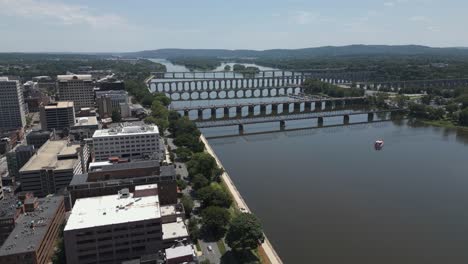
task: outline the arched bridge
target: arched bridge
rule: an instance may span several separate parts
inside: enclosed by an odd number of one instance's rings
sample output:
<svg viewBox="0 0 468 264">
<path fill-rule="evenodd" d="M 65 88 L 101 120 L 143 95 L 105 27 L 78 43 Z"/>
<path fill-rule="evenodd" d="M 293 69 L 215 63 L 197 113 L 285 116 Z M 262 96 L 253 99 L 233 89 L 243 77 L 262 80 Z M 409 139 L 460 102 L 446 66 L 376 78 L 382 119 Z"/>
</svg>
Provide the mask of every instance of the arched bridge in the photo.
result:
<svg viewBox="0 0 468 264">
<path fill-rule="evenodd" d="M 362 88 L 365 88 L 373 90 L 378 90 L 382 88 L 388 88 L 386 89 L 392 88 L 397 90 L 401 88 L 410 87 L 419 87 L 423 89 L 433 87 L 441 87 L 450 88 L 460 86 L 468 85 L 468 78 L 462 78 L 458 79 L 445 79 L 423 80 L 401 81 L 390 81 L 374 82 L 370 82 L 358 83 L 357 85 Z"/>
</svg>

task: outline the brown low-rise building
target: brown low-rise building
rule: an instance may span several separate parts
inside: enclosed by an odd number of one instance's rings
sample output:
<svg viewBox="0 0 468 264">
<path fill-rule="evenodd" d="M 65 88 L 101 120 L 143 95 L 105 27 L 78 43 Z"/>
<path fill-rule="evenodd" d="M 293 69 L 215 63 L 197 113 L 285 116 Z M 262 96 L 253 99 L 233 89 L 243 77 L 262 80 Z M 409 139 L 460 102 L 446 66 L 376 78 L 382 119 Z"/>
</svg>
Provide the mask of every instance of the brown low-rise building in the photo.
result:
<svg viewBox="0 0 468 264">
<path fill-rule="evenodd" d="M 59 235 L 62 224 L 64 220 L 65 212 L 63 197 L 57 196 L 38 199 L 33 197 L 26 198 L 21 208 L 21 213 L 15 221 L 15 227 L 10 233 L 8 237 L 0 248 L 0 263 L 5 264 L 44 264 L 49 263 L 53 254 L 55 242 Z"/>
</svg>

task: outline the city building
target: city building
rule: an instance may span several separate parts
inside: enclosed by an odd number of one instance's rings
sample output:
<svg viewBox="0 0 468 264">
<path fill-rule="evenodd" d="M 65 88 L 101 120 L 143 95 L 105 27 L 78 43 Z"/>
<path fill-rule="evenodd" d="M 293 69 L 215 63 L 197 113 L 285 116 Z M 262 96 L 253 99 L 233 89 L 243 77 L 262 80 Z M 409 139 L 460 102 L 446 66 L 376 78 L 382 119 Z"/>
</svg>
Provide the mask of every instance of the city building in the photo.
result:
<svg viewBox="0 0 468 264">
<path fill-rule="evenodd" d="M 107 117 L 111 116 L 113 111 L 120 111 L 120 103 L 129 103 L 129 99 L 127 91 L 122 90 L 109 90 L 107 91 L 96 91 L 96 103 L 98 108 L 98 112 L 101 118 L 103 117 Z"/>
<path fill-rule="evenodd" d="M 86 117 L 78 117 L 77 116 L 76 121 L 74 126 L 70 128 L 69 135 L 70 139 L 72 140 L 79 141 L 88 138 L 92 138 L 93 135 L 95 131 L 99 129 L 99 124 L 96 116 L 88 116 Z"/>
<path fill-rule="evenodd" d="M 61 101 L 71 101 L 74 103 L 75 111 L 85 107 L 94 107 L 94 84 L 91 75 L 57 75 L 57 88 L 58 96 Z"/>
<path fill-rule="evenodd" d="M 123 81 L 116 80 L 112 78 L 105 78 L 103 79 L 98 81 L 98 86 L 100 91 L 117 90 L 125 90 L 125 85 Z"/>
<path fill-rule="evenodd" d="M 32 192 L 37 196 L 41 197 L 58 191 L 66 188 L 75 174 L 81 174 L 86 171 L 86 167 L 85 160 L 87 160 L 87 145 L 73 145 L 64 140 L 58 140 L 56 141 L 48 140 L 37 152 L 19 171 L 19 180 L 21 183 L 22 190 Z"/>
<path fill-rule="evenodd" d="M 34 146 L 25 146 L 21 145 L 23 146 L 17 146 L 14 150 L 6 154 L 7 164 L 10 178 L 11 177 L 18 177 L 19 175 L 19 171 L 27 162 L 34 154 L 35 150 Z"/>
<path fill-rule="evenodd" d="M 160 144 L 160 137 L 158 127 L 154 126 L 142 125 L 144 126 L 133 126 L 119 127 L 108 129 L 98 130 L 93 134 L 94 157 L 96 161 L 104 161 L 113 156 L 121 158 L 136 159 L 148 158 L 159 159 L 160 155 L 164 153 L 164 148 L 163 144 Z"/>
<path fill-rule="evenodd" d="M 32 81 L 37 83 L 38 88 L 42 91 L 44 92 L 48 92 L 50 94 L 54 94 L 57 85 L 55 81 L 49 76 L 37 76 L 32 78 Z"/>
<path fill-rule="evenodd" d="M 0 133 L 0 154 L 2 154 L 6 153 L 15 147 L 18 143 L 22 141 L 24 137 L 24 128 L 19 128 L 19 129 L 1 132 Z"/>
<path fill-rule="evenodd" d="M 69 195 L 69 200 L 72 206 L 76 200 L 75 199 L 115 194 L 119 190 L 126 188 L 133 192 L 136 185 L 157 184 L 160 197 L 160 205 L 177 204 L 177 188 L 175 168 L 171 165 L 166 165 L 160 166 L 158 161 L 134 161 L 129 163 L 121 163 L 103 166 L 96 163 L 91 163 L 88 170 L 88 173 L 84 174 L 75 175 L 67 188 Z"/>
<path fill-rule="evenodd" d="M 16 130 L 17 129 L 22 128 L 26 125 L 25 110 L 23 94 L 20 82 L 16 80 L 11 80 L 7 77 L 0 77 L 0 131 Z"/>
<path fill-rule="evenodd" d="M 74 102 L 70 101 L 61 101 L 41 107 L 40 114 L 41 128 L 44 130 L 54 130 L 62 131 L 71 127 L 75 125 L 75 115 Z"/>
<path fill-rule="evenodd" d="M 109 263 L 116 263 L 137 258 L 143 255 L 151 254 L 172 246 L 179 241 L 188 240 L 188 232 L 182 217 L 178 217 L 175 222 L 166 222 L 165 218 L 179 212 L 175 204 L 173 209 L 161 210 L 156 184 L 136 186 L 133 194 L 127 189 L 123 189 L 117 194 L 97 197 L 83 198 L 76 201 L 64 230 L 64 239 L 68 264 Z"/>
<path fill-rule="evenodd" d="M 42 264 L 51 263 L 51 258 L 53 254 L 56 240 L 60 233 L 60 229 L 64 219 L 65 213 L 63 197 L 48 197 L 40 199 L 33 197 L 26 197 L 25 202 L 10 204 L 6 210 L 9 217 L 6 222 L 7 223 L 4 227 L 9 228 L 9 234 L 0 248 L 0 263 L 5 264 L 20 264 L 27 263 Z"/>
<path fill-rule="evenodd" d="M 39 149 L 42 145 L 50 139 L 53 138 L 53 132 L 44 130 L 40 130 L 42 131 L 31 131 L 26 137 L 27 145 L 31 145 L 34 146 L 35 149 Z"/>
</svg>

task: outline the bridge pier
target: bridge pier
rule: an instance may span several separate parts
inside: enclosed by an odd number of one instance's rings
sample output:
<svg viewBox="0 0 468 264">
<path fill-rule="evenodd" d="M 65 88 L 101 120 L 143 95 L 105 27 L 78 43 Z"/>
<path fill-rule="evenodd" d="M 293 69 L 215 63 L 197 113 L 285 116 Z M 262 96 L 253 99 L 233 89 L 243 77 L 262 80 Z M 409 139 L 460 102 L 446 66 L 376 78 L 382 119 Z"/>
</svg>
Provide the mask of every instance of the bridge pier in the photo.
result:
<svg viewBox="0 0 468 264">
<path fill-rule="evenodd" d="M 331 101 L 326 101 L 325 104 L 325 111 L 328 111 L 333 109 L 333 102 Z"/>
<path fill-rule="evenodd" d="M 350 118 L 350 116 L 348 115 L 344 115 L 343 120 L 343 122 L 345 125 L 349 124 Z"/>
<path fill-rule="evenodd" d="M 372 113 L 368 113 L 368 122 L 372 122 L 374 119 L 374 113 L 370 112 Z"/>
<path fill-rule="evenodd" d="M 260 115 L 266 115 L 267 107 L 266 105 L 261 105 L 260 108 Z"/>
<path fill-rule="evenodd" d="M 316 102 L 315 103 L 315 107 L 314 111 L 318 111 L 317 112 L 322 110 L 322 102 L 320 101 Z"/>
<path fill-rule="evenodd" d="M 290 113 L 289 108 L 289 103 L 284 103 L 282 104 L 283 106 L 283 112 L 281 113 Z"/>
<path fill-rule="evenodd" d="M 189 117 L 189 110 L 184 110 L 184 115 L 185 117 Z"/>
<path fill-rule="evenodd" d="M 239 124 L 238 126 L 239 132 L 240 135 L 244 134 L 244 125 L 243 124 Z"/>
<path fill-rule="evenodd" d="M 249 105 L 248 108 L 248 116 L 254 116 L 255 112 L 254 110 L 254 106 L 253 105 Z"/>
<path fill-rule="evenodd" d="M 318 127 L 322 127 L 324 122 L 324 121 L 323 117 L 318 117 L 317 124 L 318 122 Z"/>
<path fill-rule="evenodd" d="M 272 114 L 277 114 L 278 112 L 278 104 L 272 104 Z"/>
<path fill-rule="evenodd" d="M 300 112 L 301 104 L 302 103 L 294 103 L 294 112 Z"/>
<path fill-rule="evenodd" d="M 229 107 L 225 107 L 224 110 L 224 118 L 228 118 L 229 116 Z"/>
<path fill-rule="evenodd" d="M 211 108 L 211 119 L 216 119 L 216 108 Z"/>
<path fill-rule="evenodd" d="M 284 120 L 280 120 L 280 130 L 283 131 L 285 130 L 286 126 L 286 125 Z"/>
<path fill-rule="evenodd" d="M 312 103 L 310 102 L 305 102 L 304 105 L 304 112 L 309 112 L 311 111 Z"/>
<path fill-rule="evenodd" d="M 236 116 L 241 117 L 242 115 L 242 107 L 238 107 L 240 106 L 236 107 Z"/>
<path fill-rule="evenodd" d="M 198 109 L 198 118 L 199 120 L 203 120 L 203 110 L 202 109 Z"/>
</svg>

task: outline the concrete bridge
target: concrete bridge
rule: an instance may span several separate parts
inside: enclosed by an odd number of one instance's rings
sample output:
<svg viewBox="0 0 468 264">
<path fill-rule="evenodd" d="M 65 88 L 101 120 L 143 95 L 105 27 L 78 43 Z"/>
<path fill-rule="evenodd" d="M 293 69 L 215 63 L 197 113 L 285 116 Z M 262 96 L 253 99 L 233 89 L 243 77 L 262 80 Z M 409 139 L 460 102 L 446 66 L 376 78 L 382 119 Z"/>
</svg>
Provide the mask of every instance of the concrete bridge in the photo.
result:
<svg viewBox="0 0 468 264">
<path fill-rule="evenodd" d="M 371 82 L 357 83 L 357 86 L 363 88 L 373 90 L 378 90 L 383 88 L 390 89 L 392 88 L 396 90 L 407 87 L 419 87 L 423 89 L 433 87 L 438 87 L 451 88 L 459 86 L 468 85 L 468 78 L 462 78 L 460 79 L 446 79 L 424 80 L 400 81 L 393 81 L 375 82 Z"/>
<path fill-rule="evenodd" d="M 151 80 L 149 84 L 150 91 L 155 92 L 163 92 L 167 93 L 182 92 L 194 92 L 202 90 L 229 89 L 259 88 L 283 87 L 288 85 L 297 86 L 301 85 L 305 81 L 305 76 L 286 76 L 282 77 L 270 77 L 248 78 L 211 79 L 174 80 Z"/>
<path fill-rule="evenodd" d="M 210 89 L 190 91 L 172 91 L 166 92 L 166 95 L 170 97 L 172 100 L 177 101 L 200 100 L 229 99 L 256 98 L 275 97 L 287 96 L 291 94 L 296 95 L 303 92 L 303 88 L 297 85 L 286 85 L 288 86 L 272 87 L 255 88 L 219 89 Z"/>
<path fill-rule="evenodd" d="M 247 103 L 240 103 L 220 105 L 209 105 L 185 107 L 171 107 L 171 110 L 182 112 L 184 116 L 189 116 L 191 111 L 197 111 L 197 120 L 203 120 L 204 112 L 209 112 L 210 116 L 210 119 L 223 119 L 230 118 L 231 110 L 235 110 L 235 117 L 242 117 L 243 110 L 247 110 L 247 116 L 254 116 L 257 111 L 261 115 L 268 115 L 268 108 L 270 108 L 270 115 L 274 115 L 280 113 L 289 113 L 329 111 L 351 106 L 364 105 L 366 97 L 347 97 L 345 98 L 304 98 L 265 102 Z M 220 115 L 218 118 L 218 110 L 220 110 Z M 293 109 L 289 109 L 291 105 Z M 281 107 L 281 112 L 279 111 Z"/>
<path fill-rule="evenodd" d="M 245 125 L 262 123 L 279 122 L 280 130 L 285 130 L 286 126 L 286 121 L 300 120 L 313 119 L 317 119 L 317 123 L 319 127 L 323 127 L 325 118 L 339 117 L 343 116 L 343 124 L 350 124 L 350 117 L 357 115 L 367 115 L 367 122 L 373 122 L 375 115 L 382 114 L 388 115 L 389 112 L 391 118 L 395 112 L 396 113 L 403 111 L 402 109 L 390 109 L 386 110 L 362 110 L 358 111 L 348 110 L 324 112 L 287 115 L 282 116 L 280 115 L 264 117 L 248 118 L 235 119 L 215 121 L 208 121 L 196 122 L 197 128 L 207 128 L 229 126 L 238 126 L 239 133 L 243 134 Z"/>
<path fill-rule="evenodd" d="M 158 79 L 220 79 L 243 78 L 250 76 L 254 76 L 259 78 L 276 77 L 286 77 L 307 76 L 308 78 L 336 80 L 347 80 L 347 82 L 368 81 L 373 71 L 350 71 L 345 68 L 337 68 L 333 69 L 304 69 L 282 70 L 262 70 L 255 74 L 247 71 L 243 72 L 221 71 L 208 71 L 186 72 L 151 72 Z"/>
</svg>

